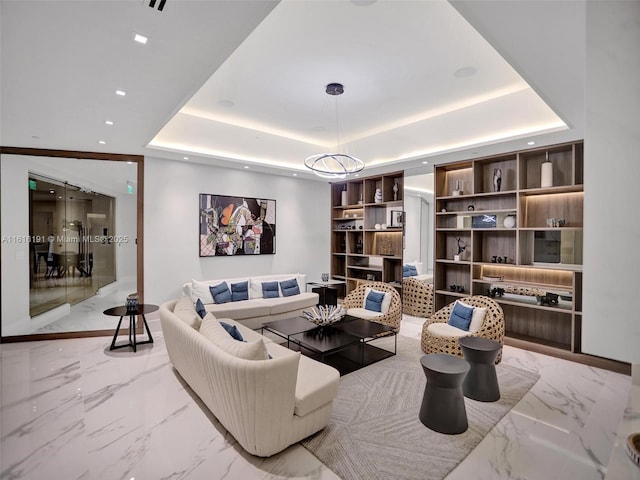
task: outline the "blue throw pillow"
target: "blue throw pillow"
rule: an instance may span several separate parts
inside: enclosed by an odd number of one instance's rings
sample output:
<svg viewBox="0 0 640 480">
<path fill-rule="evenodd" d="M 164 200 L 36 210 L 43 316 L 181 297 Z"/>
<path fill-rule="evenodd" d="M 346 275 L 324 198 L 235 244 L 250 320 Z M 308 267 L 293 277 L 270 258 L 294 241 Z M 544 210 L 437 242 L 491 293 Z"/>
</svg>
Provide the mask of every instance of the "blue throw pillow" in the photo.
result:
<svg viewBox="0 0 640 480">
<path fill-rule="evenodd" d="M 300 294 L 300 291 L 297 279 L 293 279 L 287 280 L 280 282 L 280 287 L 282 291 L 284 297 L 288 297 L 294 295 Z"/>
<path fill-rule="evenodd" d="M 365 306 L 365 310 L 370 310 L 376 312 L 382 312 L 382 303 L 385 296 L 383 292 L 370 291 L 366 299 Z"/>
<path fill-rule="evenodd" d="M 200 298 L 198 298 L 195 306 L 196 311 L 200 317 L 200 318 L 204 318 L 204 317 L 206 314 L 206 310 Z"/>
<path fill-rule="evenodd" d="M 279 296 L 278 282 L 274 281 L 272 282 L 263 282 L 262 286 L 263 298 L 278 298 Z"/>
<path fill-rule="evenodd" d="M 215 303 L 220 304 L 229 302 L 232 300 L 231 293 L 225 281 L 217 285 L 209 287 L 210 291 Z"/>
<path fill-rule="evenodd" d="M 449 318 L 448 324 L 458 328 L 464 330 L 468 331 L 471 320 L 473 313 L 474 308 L 464 306 L 456 301 Z"/>
<path fill-rule="evenodd" d="M 403 265 L 403 277 L 415 276 L 419 275 L 418 274 L 416 266 L 412 265 Z"/>
<path fill-rule="evenodd" d="M 220 323 L 224 329 L 228 332 L 230 336 L 236 340 L 240 341 L 244 341 L 244 339 L 235 325 L 231 325 L 227 323 L 220 321 Z"/>
<path fill-rule="evenodd" d="M 249 299 L 248 288 L 248 281 L 243 282 L 235 283 L 231 283 L 231 296 L 233 302 L 247 300 Z"/>
</svg>

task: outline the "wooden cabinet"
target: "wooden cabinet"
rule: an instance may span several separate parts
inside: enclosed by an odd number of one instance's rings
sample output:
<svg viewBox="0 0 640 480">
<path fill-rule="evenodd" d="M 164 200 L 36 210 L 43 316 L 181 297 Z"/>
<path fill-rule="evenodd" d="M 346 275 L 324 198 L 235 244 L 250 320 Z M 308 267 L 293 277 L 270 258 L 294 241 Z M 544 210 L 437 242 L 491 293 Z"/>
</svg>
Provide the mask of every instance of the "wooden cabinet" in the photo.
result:
<svg viewBox="0 0 640 480">
<path fill-rule="evenodd" d="M 526 343 L 541 344 L 573 352 L 580 352 L 582 293 L 583 167 L 583 142 L 570 143 L 436 166 L 435 171 L 436 206 L 435 211 L 435 308 L 439 309 L 456 299 L 471 295 L 492 295 L 504 310 L 507 337 Z M 542 163 L 551 161 L 553 184 L 542 187 Z"/>
<path fill-rule="evenodd" d="M 404 176 L 402 171 L 388 174 L 337 182 L 331 184 L 331 216 L 332 220 L 331 263 L 331 272 L 332 278 L 346 281 L 346 293 L 350 293 L 360 282 L 381 281 L 389 283 L 401 289 L 402 275 L 403 248 Z M 375 200 L 378 191 L 378 201 Z"/>
</svg>

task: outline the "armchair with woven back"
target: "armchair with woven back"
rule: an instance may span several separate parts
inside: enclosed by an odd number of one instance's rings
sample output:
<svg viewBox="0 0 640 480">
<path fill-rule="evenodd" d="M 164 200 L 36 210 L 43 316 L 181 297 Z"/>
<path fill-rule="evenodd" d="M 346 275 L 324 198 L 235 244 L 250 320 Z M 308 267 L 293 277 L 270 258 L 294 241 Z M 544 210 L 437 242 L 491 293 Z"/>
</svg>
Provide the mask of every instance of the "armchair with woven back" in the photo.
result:
<svg viewBox="0 0 640 480">
<path fill-rule="evenodd" d="M 402 318 L 402 303 L 400 295 L 396 289 L 387 283 L 381 282 L 367 282 L 359 285 L 346 296 L 341 305 L 347 310 L 347 314 L 393 327 L 396 333 L 399 331 Z M 372 289 L 379 292 L 383 292 L 390 296 L 390 302 L 387 308 L 382 307 L 382 311 L 378 312 L 371 310 L 365 308 L 368 289 Z"/>
<path fill-rule="evenodd" d="M 483 312 L 484 316 L 478 323 L 479 327 L 470 326 L 469 330 L 465 331 L 449 324 L 451 314 L 456 302 L 451 303 L 434 313 L 423 325 L 421 339 L 421 348 L 426 353 L 444 353 L 463 357 L 462 352 L 457 339 L 466 336 L 476 336 L 490 339 L 504 345 L 505 324 L 503 311 L 499 304 L 487 296 L 472 296 L 459 299 L 465 304 L 474 308 L 474 312 L 478 314 Z M 495 361 L 496 365 L 501 361 L 502 355 L 502 350 Z M 482 310 L 476 311 L 478 309 L 486 309 Z"/>
</svg>

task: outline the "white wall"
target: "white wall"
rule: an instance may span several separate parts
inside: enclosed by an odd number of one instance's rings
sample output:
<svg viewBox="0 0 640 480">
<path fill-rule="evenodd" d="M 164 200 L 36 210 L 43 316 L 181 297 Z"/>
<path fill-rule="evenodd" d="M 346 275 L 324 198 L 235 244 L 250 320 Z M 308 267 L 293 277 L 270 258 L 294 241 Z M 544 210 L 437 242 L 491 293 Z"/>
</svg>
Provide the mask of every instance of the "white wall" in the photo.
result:
<svg viewBox="0 0 640 480">
<path fill-rule="evenodd" d="M 582 349 L 586 353 L 636 364 L 640 363 L 640 317 L 637 306 L 640 281 L 640 216 L 638 212 L 640 172 L 640 16 L 640 1 L 587 2 L 586 7 L 586 127 L 585 131 L 584 284 Z"/>
<path fill-rule="evenodd" d="M 183 283 L 196 279 L 209 279 L 278 273 L 305 273 L 308 280 L 319 279 L 322 272 L 329 272 L 330 218 L 330 189 L 328 183 L 258 173 L 147 157 L 145 161 L 145 208 L 144 233 L 145 301 L 157 304 L 180 296 Z M 199 257 L 199 193 L 238 196 L 261 197 L 276 200 L 276 253 L 272 255 L 254 255 L 223 257 Z"/>
<path fill-rule="evenodd" d="M 118 162 L 114 162 L 25 156 L 17 155 L 2 155 L 0 161 L 1 211 L 0 230 L 3 237 L 12 236 L 29 237 L 29 209 L 28 180 L 29 172 L 36 173 L 84 187 L 116 198 L 116 234 L 129 236 L 130 242 L 119 245 L 116 249 L 116 271 L 117 279 L 136 277 L 136 202 L 135 195 L 126 195 L 126 178 L 135 181 L 136 166 Z M 22 325 L 29 332 L 29 243 L 13 243 L 4 237 L 1 252 L 1 281 L 2 295 L 1 318 L 3 331 L 13 335 L 21 332 Z M 117 183 L 114 177 L 122 177 Z"/>
</svg>

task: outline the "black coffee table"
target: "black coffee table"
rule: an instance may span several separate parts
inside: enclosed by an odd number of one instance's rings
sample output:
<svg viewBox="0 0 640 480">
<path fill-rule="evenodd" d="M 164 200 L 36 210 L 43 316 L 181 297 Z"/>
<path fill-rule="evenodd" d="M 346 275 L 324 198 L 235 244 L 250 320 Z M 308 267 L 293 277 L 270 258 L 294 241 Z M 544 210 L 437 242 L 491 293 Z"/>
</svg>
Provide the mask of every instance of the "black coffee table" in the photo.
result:
<svg viewBox="0 0 640 480">
<path fill-rule="evenodd" d="M 351 316 L 345 316 L 342 320 L 330 326 L 320 327 L 301 317 L 297 317 L 264 323 L 262 329 L 275 334 L 286 340 L 287 348 L 301 351 L 305 355 L 330 365 L 339 370 L 342 375 L 397 354 L 397 341 L 396 334 L 392 327 Z M 394 335 L 394 351 L 389 351 L 370 344 L 370 342 L 384 335 Z"/>
</svg>

